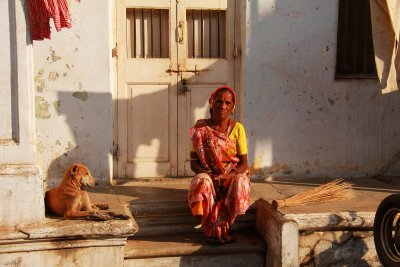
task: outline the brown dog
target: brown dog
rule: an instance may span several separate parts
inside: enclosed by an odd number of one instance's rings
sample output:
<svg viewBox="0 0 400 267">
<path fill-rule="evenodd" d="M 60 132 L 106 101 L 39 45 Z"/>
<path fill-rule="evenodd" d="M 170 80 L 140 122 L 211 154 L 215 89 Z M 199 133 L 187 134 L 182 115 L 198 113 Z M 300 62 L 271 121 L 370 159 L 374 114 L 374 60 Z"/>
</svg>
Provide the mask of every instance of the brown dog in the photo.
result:
<svg viewBox="0 0 400 267">
<path fill-rule="evenodd" d="M 85 166 L 81 164 L 76 163 L 71 165 L 65 173 L 61 185 L 46 192 L 45 199 L 46 211 L 60 216 L 64 216 L 65 219 L 85 219 L 98 220 L 121 219 L 128 219 L 128 216 L 121 214 L 116 214 L 112 212 L 100 212 L 97 210 L 106 210 L 109 208 L 108 204 L 91 204 L 88 194 L 82 187 L 94 187 L 97 183 L 90 173 L 89 169 Z"/>
</svg>

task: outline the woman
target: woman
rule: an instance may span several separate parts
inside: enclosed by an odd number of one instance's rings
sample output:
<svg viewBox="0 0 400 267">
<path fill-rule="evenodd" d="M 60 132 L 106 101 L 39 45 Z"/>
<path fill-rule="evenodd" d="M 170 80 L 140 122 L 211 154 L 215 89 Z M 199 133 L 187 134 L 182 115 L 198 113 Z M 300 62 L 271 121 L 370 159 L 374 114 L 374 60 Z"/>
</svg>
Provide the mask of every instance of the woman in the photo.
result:
<svg viewBox="0 0 400 267">
<path fill-rule="evenodd" d="M 202 229 L 208 243 L 212 244 L 229 243 L 235 241 L 229 234 L 229 230 L 237 215 L 244 214 L 250 205 L 250 181 L 247 175 L 247 148 L 246 137 L 243 125 L 230 118 L 236 104 L 236 96 L 233 90 L 224 85 L 213 92 L 209 100 L 211 118 L 199 120 L 190 130 L 190 137 L 192 141 L 191 162 L 191 168 L 196 174 L 191 183 L 188 196 L 188 203 L 193 216 L 201 216 Z"/>
</svg>

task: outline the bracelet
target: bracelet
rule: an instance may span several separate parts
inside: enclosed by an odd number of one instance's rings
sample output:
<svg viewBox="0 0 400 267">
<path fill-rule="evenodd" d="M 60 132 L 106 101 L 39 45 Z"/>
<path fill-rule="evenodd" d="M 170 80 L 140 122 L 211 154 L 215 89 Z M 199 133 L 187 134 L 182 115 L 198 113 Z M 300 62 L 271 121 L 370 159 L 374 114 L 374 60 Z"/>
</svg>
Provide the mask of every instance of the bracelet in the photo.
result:
<svg viewBox="0 0 400 267">
<path fill-rule="evenodd" d="M 231 172 L 234 172 L 235 174 L 239 174 L 239 171 L 235 168 L 231 169 Z"/>
</svg>

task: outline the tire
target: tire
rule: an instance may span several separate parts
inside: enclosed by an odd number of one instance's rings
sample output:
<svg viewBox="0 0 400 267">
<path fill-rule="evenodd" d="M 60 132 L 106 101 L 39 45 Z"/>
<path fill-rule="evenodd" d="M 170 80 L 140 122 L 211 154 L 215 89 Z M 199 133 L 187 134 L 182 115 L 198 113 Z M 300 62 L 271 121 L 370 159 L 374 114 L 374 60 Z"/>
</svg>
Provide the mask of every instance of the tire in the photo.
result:
<svg viewBox="0 0 400 267">
<path fill-rule="evenodd" d="M 400 266 L 400 194 L 392 194 L 384 199 L 380 204 L 377 210 L 374 221 L 374 240 L 377 253 L 379 258 L 383 265 L 389 267 L 396 266 Z"/>
</svg>

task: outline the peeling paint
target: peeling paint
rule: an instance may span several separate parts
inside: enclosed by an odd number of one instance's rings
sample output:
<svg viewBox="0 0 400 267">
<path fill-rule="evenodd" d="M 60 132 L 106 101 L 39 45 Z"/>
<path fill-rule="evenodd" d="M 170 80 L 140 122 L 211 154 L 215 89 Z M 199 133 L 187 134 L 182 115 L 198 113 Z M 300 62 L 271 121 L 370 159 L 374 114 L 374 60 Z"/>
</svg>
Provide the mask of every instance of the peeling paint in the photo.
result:
<svg viewBox="0 0 400 267">
<path fill-rule="evenodd" d="M 60 100 L 56 100 L 55 102 L 54 100 L 52 104 L 54 109 L 58 112 L 60 111 L 61 104 Z"/>
<path fill-rule="evenodd" d="M 50 72 L 48 78 L 48 80 L 53 81 L 55 81 L 57 78 L 58 80 L 59 74 L 56 72 Z"/>
<path fill-rule="evenodd" d="M 41 154 L 45 152 L 46 146 L 41 142 L 39 141 L 37 142 L 35 148 L 36 146 L 36 151 Z"/>
<path fill-rule="evenodd" d="M 327 45 L 324 50 L 323 53 L 324 58 L 328 53 L 330 48 L 329 49 L 329 45 Z"/>
<path fill-rule="evenodd" d="M 286 164 L 275 163 L 269 167 L 268 167 L 263 171 L 268 174 L 272 174 L 281 172 L 285 174 L 287 173 L 285 172 L 289 172 L 289 174 L 293 172 Z"/>
<path fill-rule="evenodd" d="M 362 169 L 359 165 L 355 164 L 344 163 L 340 163 L 338 166 L 339 169 L 343 171 L 355 171 L 357 172 L 361 170 Z"/>
<path fill-rule="evenodd" d="M 49 109 L 50 104 L 42 97 L 40 96 L 36 96 L 35 99 L 35 116 L 36 118 L 45 119 L 49 119 L 51 116 Z"/>
<path fill-rule="evenodd" d="M 47 59 L 49 62 L 51 58 L 52 63 L 53 62 L 55 62 L 61 59 L 61 57 L 60 57 L 55 54 L 55 50 L 51 47 L 49 48 L 50 52 L 50 56 Z"/>
<path fill-rule="evenodd" d="M 83 101 L 86 101 L 88 98 L 88 93 L 85 91 L 77 91 L 73 93 L 72 96 L 79 99 Z"/>
<path fill-rule="evenodd" d="M 71 151 L 77 147 L 71 143 L 73 142 L 69 141 L 68 144 L 68 145 L 69 146 L 65 147 L 65 151 L 67 152 Z"/>
<path fill-rule="evenodd" d="M 288 169 L 284 170 L 281 172 L 286 175 L 288 175 L 294 173 L 294 170 Z"/>
<path fill-rule="evenodd" d="M 45 80 L 43 78 L 44 69 L 42 67 L 38 72 L 36 76 L 34 78 L 35 86 L 37 91 L 39 92 L 43 92 L 43 90 L 45 86 Z"/>
</svg>

